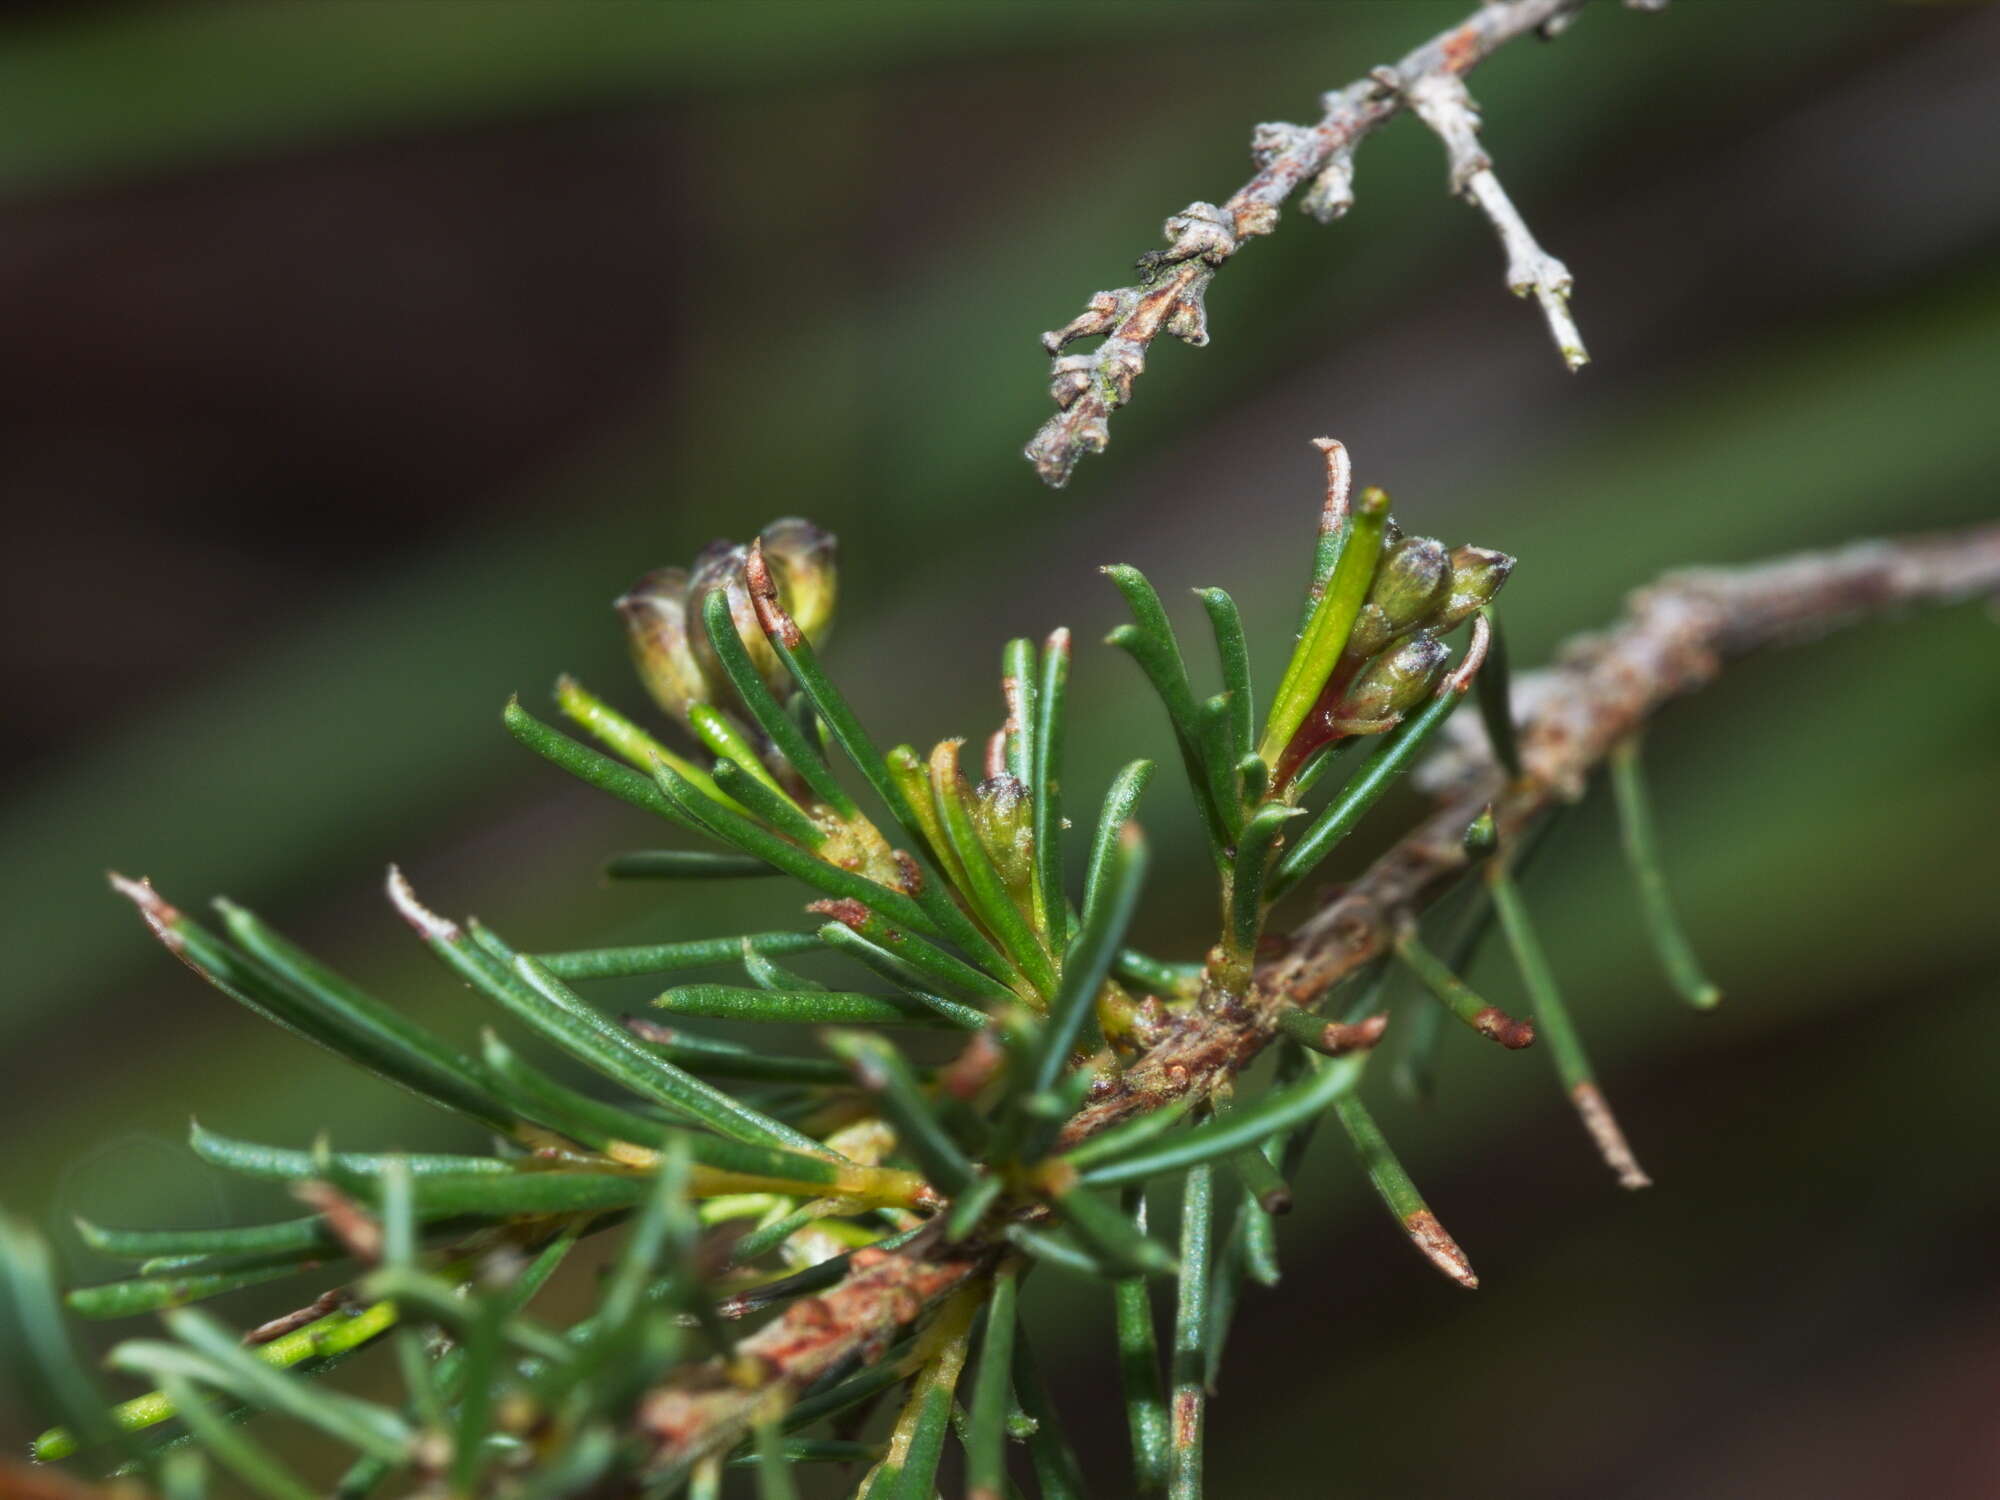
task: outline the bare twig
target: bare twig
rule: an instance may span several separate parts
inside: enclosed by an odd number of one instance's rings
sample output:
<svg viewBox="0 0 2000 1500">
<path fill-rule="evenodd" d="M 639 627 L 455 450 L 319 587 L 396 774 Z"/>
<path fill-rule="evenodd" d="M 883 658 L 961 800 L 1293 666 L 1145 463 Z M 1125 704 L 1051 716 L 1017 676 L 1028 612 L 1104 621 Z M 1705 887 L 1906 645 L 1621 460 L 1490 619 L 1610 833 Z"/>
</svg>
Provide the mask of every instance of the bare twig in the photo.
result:
<svg viewBox="0 0 2000 1500">
<path fill-rule="evenodd" d="M 1164 221 L 1167 248 L 1143 256 L 1139 284 L 1095 294 L 1079 316 L 1042 337 L 1051 358 L 1051 393 L 1058 409 L 1023 450 L 1047 484 L 1062 486 L 1083 454 L 1106 446 L 1110 413 L 1128 402 L 1152 342 L 1164 331 L 1198 347 L 1208 342 L 1205 294 L 1215 270 L 1252 238 L 1273 232 L 1282 203 L 1303 185 L 1305 210 L 1324 224 L 1342 216 L 1353 203 L 1353 152 L 1360 141 L 1408 105 L 1445 138 L 1451 160 L 1454 190 L 1474 201 L 1495 225 L 1507 254 L 1509 287 L 1536 295 L 1572 369 L 1586 358 L 1565 306 L 1571 280 L 1563 264 L 1541 250 L 1502 189 L 1476 139 L 1477 118 L 1461 77 L 1508 42 L 1529 33 L 1554 36 L 1588 0 L 1491 0 L 1468 18 L 1410 52 L 1397 63 L 1322 97 L 1323 116 L 1315 126 L 1271 122 L 1256 127 L 1251 145 L 1257 173 L 1221 206 L 1198 201 Z M 1064 354 L 1071 342 L 1102 335 L 1103 343 L 1087 353 Z"/>
<path fill-rule="evenodd" d="M 1400 89 L 1410 106 L 1445 145 L 1452 191 L 1480 209 L 1494 226 L 1506 256 L 1505 283 L 1519 296 L 1535 295 L 1560 353 L 1571 371 L 1580 369 L 1589 359 L 1568 306 L 1574 280 L 1564 263 L 1542 250 L 1493 171 L 1491 160 L 1478 143 L 1479 113 L 1462 79 L 1453 73 L 1429 73 L 1407 84 L 1385 70 L 1382 82 Z"/>
<path fill-rule="evenodd" d="M 1755 567 L 1675 573 L 1630 597 L 1625 620 L 1606 634 L 1574 640 L 1540 679 L 1523 679 L 1522 776 L 1510 780 L 1495 763 L 1472 714 L 1451 721 L 1452 743 L 1425 768 L 1423 783 L 1440 798 L 1438 809 L 1296 930 L 1285 951 L 1260 967 L 1249 994 L 1165 1020 L 1164 1035 L 1070 1122 L 1064 1140 L 1077 1142 L 1125 1118 L 1219 1088 L 1250 1063 L 1273 1037 L 1281 1010 L 1308 1002 L 1391 947 L 1398 933 L 1472 865 L 1462 838 L 1468 825 L 1490 805 L 1503 839 L 1515 839 L 1540 813 L 1579 796 L 1590 772 L 1652 712 L 1711 681 L 1727 660 L 1764 647 L 1814 637 L 1856 620 L 1908 605 L 2000 595 L 2000 524 L 1954 534 L 1865 543 Z M 738 1384 L 719 1363 L 679 1377 L 649 1398 L 642 1412 L 642 1431 L 661 1465 L 683 1465 L 738 1440 L 758 1403 L 778 1387 L 792 1393 L 830 1370 L 871 1362 L 937 1301 L 991 1264 L 997 1252 L 925 1235 L 897 1253 L 857 1251 L 847 1280 L 821 1297 L 807 1298 L 737 1347 L 764 1372 L 759 1384 Z"/>
</svg>

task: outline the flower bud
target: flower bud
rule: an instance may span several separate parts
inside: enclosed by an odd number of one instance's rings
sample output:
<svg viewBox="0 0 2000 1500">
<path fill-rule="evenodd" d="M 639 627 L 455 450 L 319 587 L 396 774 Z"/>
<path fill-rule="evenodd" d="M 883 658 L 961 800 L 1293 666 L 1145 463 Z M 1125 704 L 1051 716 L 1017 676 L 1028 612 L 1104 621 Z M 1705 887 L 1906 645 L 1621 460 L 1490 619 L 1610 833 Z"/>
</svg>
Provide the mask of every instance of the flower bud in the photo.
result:
<svg viewBox="0 0 2000 1500">
<path fill-rule="evenodd" d="M 1466 544 L 1451 552 L 1451 582 L 1448 596 L 1432 622 L 1435 629 L 1443 633 L 1466 619 L 1495 597 L 1508 578 L 1517 560 L 1511 555 Z"/>
<path fill-rule="evenodd" d="M 686 725 L 691 703 L 728 707 L 738 698 L 705 626 L 704 606 L 710 595 L 722 592 L 738 635 L 756 672 L 773 693 L 782 697 L 790 688 L 790 676 L 762 628 L 744 569 L 750 548 L 721 539 L 705 547 L 690 570 L 668 567 L 648 574 L 615 604 L 627 622 L 637 667 L 652 695 L 670 715 Z M 818 642 L 829 629 L 836 593 L 835 538 L 797 517 L 772 522 L 760 535 L 766 566 L 780 603 L 808 639 Z"/>
<path fill-rule="evenodd" d="M 641 678 L 656 702 L 671 716 L 685 724 L 690 703 L 707 701 L 712 694 L 702 668 L 691 651 L 688 606 L 690 579 L 686 569 L 671 567 L 650 571 L 613 604 L 626 623 L 634 661 Z"/>
<path fill-rule="evenodd" d="M 1330 715 L 1330 726 L 1339 734 L 1373 733 L 1387 728 L 1429 695 L 1449 655 L 1448 647 L 1427 631 L 1421 631 L 1394 646 L 1371 663 L 1359 676 Z"/>
<path fill-rule="evenodd" d="M 759 676 L 774 693 L 782 694 L 791 679 L 760 625 L 743 571 L 748 549 L 743 545 L 716 541 L 699 553 L 690 579 L 688 613 L 693 652 L 718 699 L 709 700 L 727 705 L 737 699 L 703 622 L 707 596 L 719 591 L 724 593 L 735 628 Z"/>
<path fill-rule="evenodd" d="M 1444 599 L 1452 581 L 1451 561 L 1442 543 L 1432 538 L 1402 538 L 1386 548 L 1346 646 L 1346 655 L 1360 660 L 1373 656 L 1399 636 L 1425 622 Z"/>
<path fill-rule="evenodd" d="M 831 624 L 837 595 L 836 537 L 807 521 L 796 517 L 774 521 L 760 533 L 763 551 L 779 586 L 781 599 L 794 621 L 814 645 L 820 644 Z"/>
</svg>

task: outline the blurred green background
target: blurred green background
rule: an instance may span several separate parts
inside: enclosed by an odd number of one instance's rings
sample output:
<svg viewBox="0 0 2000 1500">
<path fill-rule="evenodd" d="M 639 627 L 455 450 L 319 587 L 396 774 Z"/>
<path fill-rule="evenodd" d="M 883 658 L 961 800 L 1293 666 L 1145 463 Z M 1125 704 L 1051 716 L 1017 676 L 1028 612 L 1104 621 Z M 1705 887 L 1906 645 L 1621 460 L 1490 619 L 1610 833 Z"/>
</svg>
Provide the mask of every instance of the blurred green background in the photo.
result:
<svg viewBox="0 0 2000 1500">
<path fill-rule="evenodd" d="M 610 598 L 641 571 L 796 512 L 842 535 L 845 602 L 832 662 L 880 734 L 919 742 L 993 727 L 1000 643 L 1063 622 L 1077 630 L 1071 795 L 1092 798 L 1118 762 L 1167 745 L 1129 662 L 1094 643 L 1120 616 L 1098 563 L 1143 565 L 1199 637 L 1186 586 L 1223 583 L 1245 604 L 1268 687 L 1300 585 L 1319 494 L 1313 435 L 1339 435 L 1416 528 L 1522 556 L 1505 602 L 1517 661 L 1532 662 L 1656 571 L 1992 517 L 2000 451 L 2000 11 L 1982 7 L 1682 0 L 1660 17 L 1595 5 L 1557 45 L 1518 44 L 1473 78 L 1501 173 L 1546 244 L 1570 263 L 1594 366 L 1567 376 L 1476 214 L 1447 198 L 1437 144 L 1405 119 L 1360 152 L 1355 212 L 1329 229 L 1293 214 L 1217 277 L 1210 350 L 1161 346 L 1110 446 L 1061 494 L 1041 490 L 1016 451 L 1048 410 L 1037 334 L 1121 281 L 1166 214 L 1242 181 L 1251 123 L 1286 117 L 1461 15 L 1464 3 L 886 4 L 45 7 L 16 12 L 0 34 L 0 475 L 16 524 L 0 564 L 12 698 L 0 832 L 7 982 L 1 1198 L 54 1229 L 72 1275 L 99 1276 L 68 1216 L 153 1224 L 251 1218 L 283 1200 L 199 1168 L 180 1146 L 187 1117 L 285 1145 L 467 1146 L 454 1127 L 237 1010 L 167 959 L 102 883 L 112 865 L 191 906 L 225 890 L 459 1037 L 480 1019 L 379 899 L 392 856 L 432 901 L 542 949 L 795 922 L 786 893 L 605 888 L 597 864 L 655 830 L 513 748 L 497 710 L 567 669 L 636 711 Z M 1967 608 L 1875 626 L 1745 667 L 1660 722 L 1648 755 L 1684 914 L 1729 998 L 1711 1017 L 1679 1010 L 1650 960 L 1599 793 L 1559 831 L 1529 890 L 1634 1143 L 1659 1185 L 1637 1197 L 1610 1186 L 1539 1059 L 1450 1038 L 1435 1106 L 1383 1098 L 1383 1122 L 1484 1278 L 1471 1298 L 1431 1275 L 1384 1222 L 1352 1162 L 1323 1140 L 1284 1233 L 1285 1285 L 1247 1298 L 1213 1414 L 1214 1493 L 1228 1496 L 1984 1496 L 2000 1491 L 1995 1048 L 1995 622 Z M 1045 1356 L 1102 1492 L 1119 1494 L 1123 1441 L 1102 1296 L 1053 1283 L 1042 1291 Z M 1193 957 L 1211 914 L 1191 819 L 1156 794 L 1148 943 Z M 221 1309 L 246 1323 L 300 1300 L 283 1289 Z M 1358 844 L 1379 847 L 1418 803 L 1383 808 Z M 0 1423 L 13 1444 L 39 1424 L 16 1400 Z M 1505 1006 L 1512 980 L 1491 960 L 1476 975 Z"/>
</svg>

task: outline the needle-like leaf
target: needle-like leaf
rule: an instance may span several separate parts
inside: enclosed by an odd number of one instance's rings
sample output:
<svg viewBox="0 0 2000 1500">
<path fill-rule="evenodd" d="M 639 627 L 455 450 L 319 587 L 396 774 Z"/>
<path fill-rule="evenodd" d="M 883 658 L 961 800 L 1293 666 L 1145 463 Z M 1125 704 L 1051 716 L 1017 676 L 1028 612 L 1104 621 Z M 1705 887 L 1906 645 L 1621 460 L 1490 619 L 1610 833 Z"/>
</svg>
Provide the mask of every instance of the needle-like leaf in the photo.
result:
<svg viewBox="0 0 2000 1500">
<path fill-rule="evenodd" d="M 1368 1110 L 1357 1095 L 1350 1093 L 1335 1101 L 1334 1108 L 1374 1188 L 1389 1211 L 1422 1254 L 1447 1277 L 1467 1289 L 1475 1289 L 1479 1283 L 1466 1256 L 1429 1209 Z"/>
<path fill-rule="evenodd" d="M 1082 1172 L 1081 1180 L 1087 1185 L 1102 1187 L 1143 1181 L 1228 1156 L 1315 1117 L 1355 1084 L 1367 1055 L 1363 1053 L 1317 1065 L 1295 1083 L 1268 1091 L 1254 1102 L 1236 1109 L 1223 1117 L 1182 1134 L 1143 1147 Z"/>
<path fill-rule="evenodd" d="M 1040 660 L 1041 674 L 1034 702 L 1033 763 L 1030 783 L 1036 877 L 1047 936 L 1054 952 L 1062 952 L 1068 944 L 1068 912 L 1061 841 L 1062 819 L 1061 773 L 1070 636 L 1066 629 L 1058 629 L 1046 639 Z"/>
<path fill-rule="evenodd" d="M 1721 1001 L 1721 991 L 1708 979 L 1676 913 L 1659 856 L 1657 836 L 1639 758 L 1639 748 L 1636 736 L 1615 747 L 1610 756 L 1610 776 L 1619 813 L 1622 842 L 1654 947 L 1673 987 L 1687 1003 L 1699 1009 L 1711 1009 Z"/>
<path fill-rule="evenodd" d="M 629 804 L 659 816 L 691 832 L 707 835 L 709 830 L 662 795 L 649 775 L 633 770 L 559 732 L 522 707 L 517 698 L 510 698 L 503 713 L 503 722 L 515 740 L 574 777 Z"/>
<path fill-rule="evenodd" d="M 719 879 L 772 877 L 783 873 L 762 860 L 748 856 L 704 850 L 645 850 L 616 855 L 606 862 L 603 873 L 610 879 Z"/>
<path fill-rule="evenodd" d="M 1480 673 L 1477 685 L 1479 711 L 1496 759 L 1509 776 L 1518 778 L 1523 772 L 1511 698 L 1511 678 L 1504 636 L 1496 612 L 1485 606 L 1480 613 L 1487 622 L 1490 635 L 1487 659 Z"/>
<path fill-rule="evenodd" d="M 756 670 L 730 612 L 726 590 L 712 590 L 703 601 L 703 623 L 723 669 L 749 712 L 785 762 L 797 772 L 819 799 L 844 819 L 854 818 L 857 808 L 797 722 L 783 710 Z"/>
<path fill-rule="evenodd" d="M 1283 895 L 1314 869 L 1355 826 L 1414 761 L 1426 742 L 1461 701 L 1466 688 L 1448 676 L 1421 710 L 1389 734 L 1280 860 L 1269 882 L 1272 900 Z"/>
<path fill-rule="evenodd" d="M 1166 1487 L 1171 1440 L 1166 1388 L 1148 1280 L 1142 1276 L 1119 1278 L 1112 1286 L 1120 1375 L 1133 1462 L 1132 1492 L 1140 1497 L 1162 1495 Z M 1146 1226 L 1143 1190 L 1129 1190 L 1124 1196 L 1125 1209 L 1133 1215 L 1135 1228 L 1144 1234 Z"/>
<path fill-rule="evenodd" d="M 565 981 L 587 979 L 630 977 L 736 963 L 745 944 L 770 957 L 811 951 L 821 946 L 819 938 L 812 933 L 768 932 L 753 935 L 650 945 L 596 949 L 536 955 L 536 959 L 548 972 Z"/>
<path fill-rule="evenodd" d="M 1227 839 L 1219 810 L 1215 805 L 1202 747 L 1199 716 L 1185 663 L 1171 624 L 1152 584 L 1134 567 L 1113 564 L 1102 569 L 1125 597 L 1134 614 L 1136 623 L 1119 627 L 1106 639 L 1135 657 L 1167 712 L 1197 805 L 1209 834 L 1212 848 L 1219 862 Z"/>
<path fill-rule="evenodd" d="M 1623 1187 L 1634 1189 L 1650 1186 L 1650 1179 L 1639 1165 L 1596 1081 L 1593 1069 L 1522 898 L 1502 856 L 1491 859 L 1485 869 L 1487 886 L 1524 984 L 1532 1000 L 1539 1033 L 1546 1038 L 1558 1075 L 1594 1144 Z"/>
<path fill-rule="evenodd" d="M 899 1051 L 884 1039 L 865 1032 L 836 1029 L 823 1035 L 825 1046 L 848 1064 L 863 1089 L 876 1097 L 885 1116 L 895 1126 L 899 1144 L 940 1191 L 955 1197 L 973 1181 L 973 1166 L 945 1128 L 942 1119 Z"/>
<path fill-rule="evenodd" d="M 1338 560 L 1313 608 L 1275 693 L 1258 752 L 1269 765 L 1279 766 L 1287 746 L 1301 727 L 1341 655 L 1374 576 L 1390 505 L 1382 490 L 1365 489 L 1354 505 L 1340 541 Z"/>
<path fill-rule="evenodd" d="M 922 1026 L 955 1026 L 973 1031 L 985 1026 L 984 1012 L 933 997 L 931 1004 L 910 998 L 831 991 L 772 992 L 722 985 L 688 985 L 666 990 L 652 1004 L 674 1014 L 747 1021 L 817 1024 L 876 1024 Z"/>
<path fill-rule="evenodd" d="M 1205 1165 L 1189 1171 L 1183 1192 L 1180 1244 L 1180 1271 L 1172 1347 L 1171 1437 L 1168 1455 L 1168 1493 L 1171 1500 L 1201 1500 L 1205 1394 L 1207 1312 L 1213 1241 L 1213 1168 Z"/>
<path fill-rule="evenodd" d="M 265 950 L 287 961 L 283 972 L 253 954 L 238 950 L 170 905 L 146 882 L 112 876 L 113 887 L 133 901 L 161 943 L 218 988 L 257 1013 L 433 1103 L 504 1131 L 513 1123 L 505 1110 L 482 1089 L 472 1064 L 440 1040 L 312 962 L 238 908 L 224 907 L 234 926 L 255 936 Z"/>
<path fill-rule="evenodd" d="M 1006 1480 L 1005 1463 L 1006 1417 L 1012 1403 L 1011 1372 L 1016 1321 L 1018 1270 L 1014 1265 L 1004 1265 L 995 1273 L 987 1302 L 983 1340 L 978 1363 L 975 1390 L 968 1423 L 966 1489 L 968 1500 L 1001 1500 Z"/>
<path fill-rule="evenodd" d="M 462 928 L 423 907 L 399 871 L 392 867 L 388 883 L 391 899 L 410 926 L 453 971 L 548 1040 L 640 1096 L 739 1140 L 770 1143 L 813 1154 L 823 1149 L 816 1141 L 647 1051 L 621 1027 L 581 1000 L 571 989 L 527 955 L 515 955 L 510 966 L 470 939 Z"/>
</svg>

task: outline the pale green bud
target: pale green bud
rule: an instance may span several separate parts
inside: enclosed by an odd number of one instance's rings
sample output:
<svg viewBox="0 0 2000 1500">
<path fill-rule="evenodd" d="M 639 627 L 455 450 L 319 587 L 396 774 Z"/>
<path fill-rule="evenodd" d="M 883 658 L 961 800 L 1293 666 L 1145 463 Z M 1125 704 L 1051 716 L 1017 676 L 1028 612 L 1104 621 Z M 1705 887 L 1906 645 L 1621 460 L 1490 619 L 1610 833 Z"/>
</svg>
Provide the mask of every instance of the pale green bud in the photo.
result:
<svg viewBox="0 0 2000 1500">
<path fill-rule="evenodd" d="M 1360 674 L 1329 718 L 1336 733 L 1351 734 L 1378 732 L 1389 727 L 1428 697 L 1449 655 L 1448 647 L 1427 631 L 1420 631 L 1383 653 Z"/>
<path fill-rule="evenodd" d="M 686 569 L 668 566 L 648 573 L 613 605 L 625 620 L 635 666 L 648 691 L 667 714 L 685 724 L 689 704 L 708 700 L 712 691 L 690 644 L 688 605 L 690 578 Z"/>
<path fill-rule="evenodd" d="M 1379 563 L 1366 601 L 1359 612 L 1345 652 L 1349 657 L 1365 659 L 1376 654 L 1392 641 L 1426 621 L 1445 598 L 1453 577 L 1449 557 L 1442 543 L 1432 538 L 1404 537 L 1386 548 Z"/>
<path fill-rule="evenodd" d="M 749 549 L 741 544 L 712 543 L 697 558 L 690 582 L 688 611 L 691 627 L 692 649 L 716 695 L 710 701 L 727 705 L 737 699 L 703 623 L 707 595 L 720 591 L 724 594 L 737 632 L 760 678 L 775 694 L 782 694 L 790 683 L 789 675 L 761 628 L 743 572 Z"/>
<path fill-rule="evenodd" d="M 837 542 L 834 535 L 801 518 L 778 519 L 765 527 L 760 535 L 763 553 L 778 584 L 781 600 L 797 625 L 815 646 L 820 645 L 832 623 L 837 594 Z"/>
<path fill-rule="evenodd" d="M 1447 598 L 1431 624 L 1440 632 L 1447 631 L 1471 616 L 1495 597 L 1507 580 L 1516 562 L 1512 556 L 1494 550 L 1467 545 L 1454 549 L 1451 554 L 1451 585 Z"/>
</svg>

